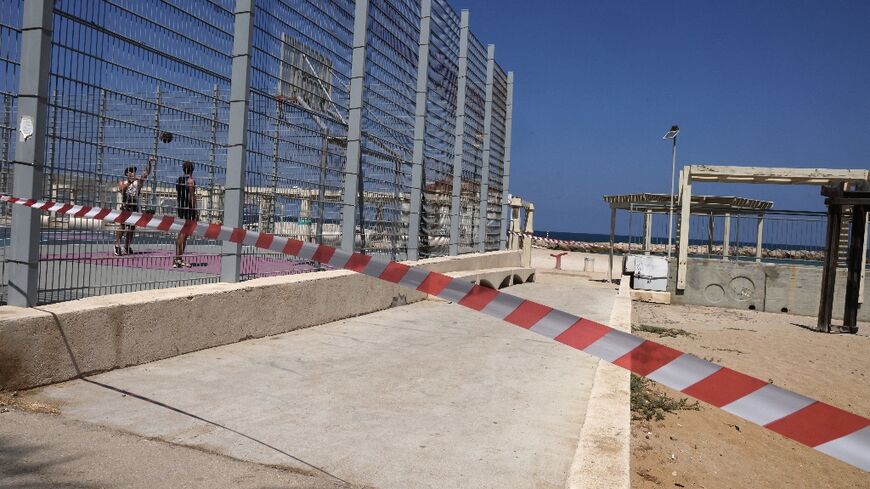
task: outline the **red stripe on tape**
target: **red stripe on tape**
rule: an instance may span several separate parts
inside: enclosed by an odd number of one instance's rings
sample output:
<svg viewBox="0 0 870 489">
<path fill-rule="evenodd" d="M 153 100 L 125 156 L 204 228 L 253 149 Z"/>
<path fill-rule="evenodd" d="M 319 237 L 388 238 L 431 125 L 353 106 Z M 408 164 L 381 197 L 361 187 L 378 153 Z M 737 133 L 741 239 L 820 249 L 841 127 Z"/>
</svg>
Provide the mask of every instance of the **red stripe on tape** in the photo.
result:
<svg viewBox="0 0 870 489">
<path fill-rule="evenodd" d="M 479 311 L 486 307 L 495 297 L 499 295 L 499 291 L 479 285 L 475 285 L 464 298 L 459 301 L 459 304 L 470 308 Z"/>
<path fill-rule="evenodd" d="M 390 262 L 384 270 L 379 277 L 380 279 L 394 283 L 398 283 L 402 279 L 409 269 L 410 267 L 406 265 L 400 263 L 394 262 Z"/>
<path fill-rule="evenodd" d="M 682 352 L 651 341 L 645 341 L 631 351 L 616 360 L 612 363 L 625 368 L 639 375 L 645 376 L 665 365 L 682 355 Z"/>
<path fill-rule="evenodd" d="M 22 204 L 29 207 L 32 207 L 37 201 L 34 199 L 28 199 Z"/>
<path fill-rule="evenodd" d="M 148 225 L 153 218 L 153 214 L 148 213 L 144 213 L 140 218 L 135 224 L 136 226 L 140 226 L 144 227 Z"/>
<path fill-rule="evenodd" d="M 258 238 L 255 244 L 256 247 L 264 249 L 269 249 L 274 239 L 274 235 L 267 233 L 260 233 Z"/>
<path fill-rule="evenodd" d="M 189 235 L 193 234 L 193 233 L 197 226 L 197 221 L 193 220 L 185 220 L 185 221 L 182 227 L 179 231 L 179 234 Z"/>
<path fill-rule="evenodd" d="M 94 219 L 99 220 L 101 220 L 105 218 L 111 212 L 110 210 L 105 208 L 101 208 L 94 217 Z"/>
<path fill-rule="evenodd" d="M 362 273 L 367 266 L 371 259 L 371 256 L 365 255 L 361 253 L 353 253 L 344 267 L 345 269 L 357 272 Z"/>
<path fill-rule="evenodd" d="M 416 289 L 431 295 L 439 295 L 449 283 L 453 280 L 451 277 L 435 272 L 430 272 L 423 281 Z"/>
<path fill-rule="evenodd" d="M 531 301 L 525 300 L 510 314 L 503 319 L 513 324 L 529 329 L 552 310 L 552 308 Z"/>
<path fill-rule="evenodd" d="M 205 232 L 204 236 L 209 239 L 218 239 L 222 228 L 220 224 L 209 224 Z"/>
<path fill-rule="evenodd" d="M 56 203 L 50 200 L 48 201 L 46 201 L 43 205 L 39 206 L 39 209 L 43 210 L 47 210 L 46 211 Z"/>
<path fill-rule="evenodd" d="M 230 242 L 238 243 L 242 243 L 246 235 L 246 230 L 239 228 L 234 228 L 229 238 Z"/>
<path fill-rule="evenodd" d="M 727 368 L 722 368 L 704 379 L 686 388 L 682 392 L 717 407 L 721 407 L 747 395 L 768 384 L 761 380 Z"/>
<path fill-rule="evenodd" d="M 824 403 L 817 401 L 798 411 L 766 425 L 766 427 L 798 442 L 814 447 L 854 432 L 870 425 L 870 420 Z"/>
<path fill-rule="evenodd" d="M 114 222 L 118 223 L 122 223 L 128 219 L 132 214 L 132 212 L 130 211 L 123 211 L 119 213 L 119 214 L 114 220 Z"/>
<path fill-rule="evenodd" d="M 316 250 L 313 256 L 312 255 L 312 260 L 321 263 L 328 263 L 332 257 L 336 249 L 330 246 L 320 245 Z"/>
<path fill-rule="evenodd" d="M 176 217 L 170 216 L 164 216 L 161 220 L 161 222 L 157 225 L 157 229 L 164 231 L 168 231 L 174 222 Z"/>
<path fill-rule="evenodd" d="M 293 239 L 289 239 L 285 245 L 283 251 L 283 253 L 295 256 L 298 256 L 301 249 L 303 245 L 303 241 Z"/>
<path fill-rule="evenodd" d="M 81 218 L 83 218 L 92 208 L 87 206 L 83 206 L 79 211 L 74 214 L 74 217 Z"/>
<path fill-rule="evenodd" d="M 71 204 L 65 204 L 60 208 L 59 208 L 57 212 L 63 214 L 67 213 L 72 207 L 75 207 Z"/>
<path fill-rule="evenodd" d="M 587 319 L 581 319 L 565 331 L 555 338 L 555 340 L 564 344 L 580 350 L 583 350 L 590 345 L 614 329 Z"/>
</svg>

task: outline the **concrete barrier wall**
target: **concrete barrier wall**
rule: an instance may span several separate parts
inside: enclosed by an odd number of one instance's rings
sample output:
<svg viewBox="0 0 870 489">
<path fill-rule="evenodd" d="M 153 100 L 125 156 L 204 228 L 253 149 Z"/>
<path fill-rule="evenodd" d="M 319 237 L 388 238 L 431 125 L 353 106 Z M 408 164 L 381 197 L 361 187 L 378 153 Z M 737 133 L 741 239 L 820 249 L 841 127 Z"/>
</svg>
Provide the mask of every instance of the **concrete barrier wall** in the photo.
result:
<svg viewBox="0 0 870 489">
<path fill-rule="evenodd" d="M 213 284 L 95 297 L 34 308 L 0 307 L 0 390 L 23 389 L 67 380 L 81 375 L 149 362 L 207 348 L 286 332 L 372 312 L 425 299 L 425 294 L 349 271 L 338 270 L 287 276 L 264 278 L 238 284 Z M 427 269 L 444 272 L 517 266 L 521 261 L 518 250 L 422 260 L 419 264 Z"/>
<path fill-rule="evenodd" d="M 822 267 L 746 262 L 724 261 L 720 259 L 690 259 L 686 276 L 687 282 L 684 294 L 673 294 L 672 302 L 679 304 L 693 304 L 742 309 L 753 309 L 771 312 L 786 312 L 798 315 L 817 316 L 820 297 Z M 842 320 L 845 295 L 846 269 L 838 269 L 835 290 L 834 318 Z M 859 310 L 858 319 L 870 322 L 870 288 L 865 287 L 864 305 Z M 672 265 L 669 280 L 669 290 L 674 291 L 674 274 Z"/>
</svg>

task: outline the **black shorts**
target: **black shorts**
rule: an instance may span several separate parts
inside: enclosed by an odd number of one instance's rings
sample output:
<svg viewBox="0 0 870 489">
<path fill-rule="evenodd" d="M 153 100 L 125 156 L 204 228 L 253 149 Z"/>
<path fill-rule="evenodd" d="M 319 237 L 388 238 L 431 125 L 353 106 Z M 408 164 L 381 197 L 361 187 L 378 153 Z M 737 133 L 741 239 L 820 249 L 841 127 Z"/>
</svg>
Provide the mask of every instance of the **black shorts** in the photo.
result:
<svg viewBox="0 0 870 489">
<path fill-rule="evenodd" d="M 121 205 L 121 210 L 131 212 L 140 212 L 139 205 L 135 203 L 127 203 Z M 135 226 L 131 225 L 121 224 L 121 228 L 124 230 L 128 230 L 132 231 L 135 230 Z"/>
<path fill-rule="evenodd" d="M 198 212 L 196 209 L 182 208 L 177 208 L 177 214 L 179 218 L 187 220 L 191 220 L 198 221 Z"/>
</svg>

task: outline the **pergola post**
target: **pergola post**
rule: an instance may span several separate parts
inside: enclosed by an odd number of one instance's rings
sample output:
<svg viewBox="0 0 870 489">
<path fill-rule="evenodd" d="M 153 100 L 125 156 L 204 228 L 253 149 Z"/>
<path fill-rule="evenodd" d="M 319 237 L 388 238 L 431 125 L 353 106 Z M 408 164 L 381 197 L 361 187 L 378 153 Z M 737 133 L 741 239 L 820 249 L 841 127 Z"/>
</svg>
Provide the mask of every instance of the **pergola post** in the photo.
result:
<svg viewBox="0 0 870 489">
<path fill-rule="evenodd" d="M 730 239 L 731 217 L 731 213 L 725 213 L 724 216 L 723 241 L 723 260 L 727 260 L 730 255 Z"/>
<path fill-rule="evenodd" d="M 818 310 L 817 331 L 830 332 L 831 321 L 833 308 L 834 293 L 839 247 L 839 235 L 842 219 L 842 207 L 838 205 L 828 205 L 828 212 L 825 253 L 822 276 L 819 311 Z"/>
<path fill-rule="evenodd" d="M 857 318 L 859 306 L 859 300 L 860 284 L 865 256 L 861 257 L 865 249 L 866 221 L 867 208 L 862 205 L 853 205 L 852 210 L 852 221 L 848 253 L 848 265 L 843 324 L 843 328 L 853 333 L 857 332 Z"/>
<path fill-rule="evenodd" d="M 617 209 L 611 205 L 610 228 L 610 236 L 609 259 L 608 278 L 611 283 L 613 282 L 613 276 L 614 252 L 615 229 L 616 217 L 616 213 Z"/>
<path fill-rule="evenodd" d="M 651 209 L 647 209 L 645 212 L 644 229 L 644 255 L 650 255 L 651 251 L 652 244 L 652 240 L 651 236 L 652 232 L 652 219 L 653 215 Z"/>
<path fill-rule="evenodd" d="M 692 180 L 689 167 L 683 172 L 683 179 L 681 193 L 681 210 L 679 236 L 679 253 L 676 290 L 685 290 L 688 257 L 689 237 L 691 209 L 691 184 Z"/>
<path fill-rule="evenodd" d="M 764 214 L 759 214 L 757 220 L 757 230 L 756 251 L 756 255 L 755 262 L 762 262 L 763 252 L 763 238 L 764 218 Z"/>
</svg>

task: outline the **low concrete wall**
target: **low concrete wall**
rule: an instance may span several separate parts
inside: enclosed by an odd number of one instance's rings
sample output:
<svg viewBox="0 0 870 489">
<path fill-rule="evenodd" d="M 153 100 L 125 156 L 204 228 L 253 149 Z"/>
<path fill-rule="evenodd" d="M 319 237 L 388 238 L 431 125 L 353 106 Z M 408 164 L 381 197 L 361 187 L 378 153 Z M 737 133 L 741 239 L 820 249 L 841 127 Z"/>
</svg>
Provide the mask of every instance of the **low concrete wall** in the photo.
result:
<svg viewBox="0 0 870 489">
<path fill-rule="evenodd" d="M 799 315 L 817 316 L 820 297 L 822 267 L 746 262 L 724 261 L 720 259 L 690 259 L 687 269 L 686 288 L 682 294 L 673 294 L 672 301 L 677 304 L 693 304 L 742 309 L 753 309 L 770 312 L 786 312 Z M 838 269 L 835 288 L 834 318 L 842 319 L 845 293 L 846 269 Z M 858 316 L 860 320 L 870 321 L 870 306 L 861 306 Z M 672 263 L 669 279 L 669 290 L 674 291 L 674 267 Z M 870 288 L 865 287 L 864 304 L 870 304 Z"/>
<path fill-rule="evenodd" d="M 194 351 L 249 339 L 277 334 L 376 311 L 425 299 L 425 294 L 349 271 L 336 270 L 253 280 L 238 284 L 213 284 L 95 297 L 29 309 L 10 306 L 0 307 L 0 390 L 23 389 L 67 380 L 81 375 L 149 362 Z M 441 272 L 509 267 L 520 264 L 520 253 L 507 251 L 423 260 L 419 264 L 425 268 Z"/>
</svg>

